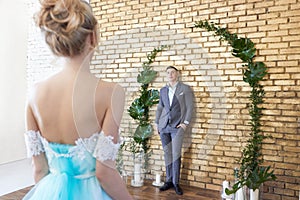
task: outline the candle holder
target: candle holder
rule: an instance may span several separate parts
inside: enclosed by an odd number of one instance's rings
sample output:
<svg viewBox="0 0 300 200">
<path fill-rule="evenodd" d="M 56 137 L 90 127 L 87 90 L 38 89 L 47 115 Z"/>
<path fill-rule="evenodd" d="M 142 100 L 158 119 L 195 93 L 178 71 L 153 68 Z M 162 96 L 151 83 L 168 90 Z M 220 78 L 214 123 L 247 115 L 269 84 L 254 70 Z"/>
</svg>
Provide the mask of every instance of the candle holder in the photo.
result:
<svg viewBox="0 0 300 200">
<path fill-rule="evenodd" d="M 155 177 L 155 181 L 152 182 L 152 185 L 157 187 L 161 187 L 164 183 L 165 182 L 161 182 L 161 175 L 158 173 L 156 173 Z"/>
<path fill-rule="evenodd" d="M 144 179 L 143 174 L 144 176 L 143 169 L 143 153 L 136 153 L 138 154 L 134 154 L 133 162 L 134 164 L 133 179 L 131 181 L 131 186 L 135 187 L 139 187 L 143 186 Z"/>
</svg>

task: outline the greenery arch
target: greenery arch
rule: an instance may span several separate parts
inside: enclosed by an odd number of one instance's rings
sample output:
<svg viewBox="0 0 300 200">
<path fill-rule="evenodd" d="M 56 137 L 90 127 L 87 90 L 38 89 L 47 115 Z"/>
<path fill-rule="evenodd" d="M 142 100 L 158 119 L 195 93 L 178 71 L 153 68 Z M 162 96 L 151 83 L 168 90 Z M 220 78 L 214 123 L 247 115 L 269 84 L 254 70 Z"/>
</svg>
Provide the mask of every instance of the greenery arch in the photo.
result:
<svg viewBox="0 0 300 200">
<path fill-rule="evenodd" d="M 232 48 L 232 55 L 235 57 L 240 58 L 243 63 L 243 81 L 249 84 L 252 89 L 249 98 L 250 102 L 248 106 L 249 110 L 250 119 L 249 123 L 251 127 L 250 137 L 242 151 L 242 155 L 239 161 L 240 167 L 239 171 L 237 175 L 239 181 L 233 185 L 232 190 L 226 189 L 226 193 L 229 194 L 235 193 L 236 191 L 244 186 L 254 190 L 258 189 L 262 183 L 276 179 L 274 171 L 270 169 L 270 166 L 263 166 L 262 148 L 263 140 L 269 137 L 262 134 L 260 118 L 261 119 L 263 109 L 261 105 L 265 94 L 263 87 L 260 83 L 267 73 L 267 68 L 263 62 L 255 62 L 254 59 L 256 52 L 255 44 L 248 38 L 239 37 L 235 34 L 230 33 L 226 28 L 222 28 L 211 22 L 205 21 L 197 21 L 194 26 L 196 28 L 203 28 L 209 31 L 214 31 L 215 36 L 219 36 L 221 41 L 227 41 Z"/>
</svg>

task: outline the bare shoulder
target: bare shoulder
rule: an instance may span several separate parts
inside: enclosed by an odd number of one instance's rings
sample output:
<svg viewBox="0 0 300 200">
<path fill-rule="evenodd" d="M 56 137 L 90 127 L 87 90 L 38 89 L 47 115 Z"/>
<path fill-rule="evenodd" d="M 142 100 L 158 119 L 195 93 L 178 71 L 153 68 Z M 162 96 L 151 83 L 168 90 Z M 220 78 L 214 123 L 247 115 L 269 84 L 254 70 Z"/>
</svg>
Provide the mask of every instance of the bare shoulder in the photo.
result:
<svg viewBox="0 0 300 200">
<path fill-rule="evenodd" d="M 36 101 L 36 100 L 41 94 L 42 92 L 43 94 L 43 89 L 45 86 L 45 81 L 43 80 L 44 81 L 39 81 L 34 83 L 29 89 L 28 96 L 28 103 L 31 104 Z"/>
<path fill-rule="evenodd" d="M 31 104 L 36 103 L 40 100 L 42 101 L 48 97 L 51 86 L 55 81 L 57 74 L 54 74 L 50 76 L 35 82 L 29 89 L 28 98 L 28 100 Z"/>
<path fill-rule="evenodd" d="M 97 90 L 100 91 L 97 93 L 101 95 L 106 94 L 108 96 L 114 96 L 118 94 L 120 95 L 124 95 L 124 93 L 125 93 L 123 88 L 120 84 L 112 82 L 104 81 L 99 81 Z"/>
</svg>

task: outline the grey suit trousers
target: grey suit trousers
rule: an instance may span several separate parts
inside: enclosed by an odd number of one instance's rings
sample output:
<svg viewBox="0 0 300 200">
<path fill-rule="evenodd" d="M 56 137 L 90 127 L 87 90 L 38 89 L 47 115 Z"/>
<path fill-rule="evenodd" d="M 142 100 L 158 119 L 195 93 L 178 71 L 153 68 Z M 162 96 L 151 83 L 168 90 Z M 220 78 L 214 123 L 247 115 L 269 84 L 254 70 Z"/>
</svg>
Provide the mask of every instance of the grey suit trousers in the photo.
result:
<svg viewBox="0 0 300 200">
<path fill-rule="evenodd" d="M 173 182 L 174 185 L 179 183 L 180 176 L 181 160 L 181 154 L 182 146 L 183 142 L 184 132 L 183 128 L 175 128 L 168 126 L 160 132 L 160 136 L 163 148 L 165 161 L 166 171 L 166 182 Z"/>
</svg>

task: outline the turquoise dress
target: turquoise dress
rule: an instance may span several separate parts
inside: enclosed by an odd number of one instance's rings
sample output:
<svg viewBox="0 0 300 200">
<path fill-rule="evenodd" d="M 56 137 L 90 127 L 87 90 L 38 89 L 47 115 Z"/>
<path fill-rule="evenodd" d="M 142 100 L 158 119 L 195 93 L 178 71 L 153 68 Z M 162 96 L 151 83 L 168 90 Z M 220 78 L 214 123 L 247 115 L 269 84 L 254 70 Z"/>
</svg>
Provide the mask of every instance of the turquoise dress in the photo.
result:
<svg viewBox="0 0 300 200">
<path fill-rule="evenodd" d="M 49 169 L 49 174 L 42 178 L 25 196 L 22 200 L 110 200 L 111 198 L 103 189 L 95 175 L 96 159 L 102 162 L 109 160 L 115 160 L 119 146 L 119 144 L 114 144 L 112 141 L 112 137 L 106 136 L 102 132 L 93 134 L 91 137 L 84 139 L 78 139 L 75 145 L 63 144 L 49 142 L 37 131 L 29 131 L 25 134 L 28 156 L 38 155 L 41 153 L 45 153 L 48 161 Z"/>
</svg>

